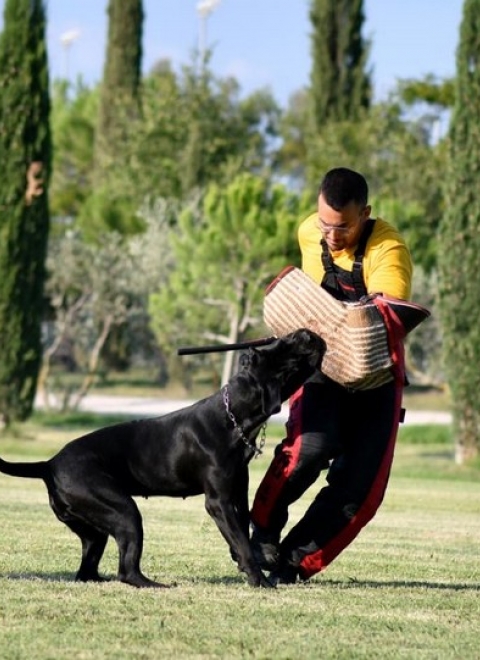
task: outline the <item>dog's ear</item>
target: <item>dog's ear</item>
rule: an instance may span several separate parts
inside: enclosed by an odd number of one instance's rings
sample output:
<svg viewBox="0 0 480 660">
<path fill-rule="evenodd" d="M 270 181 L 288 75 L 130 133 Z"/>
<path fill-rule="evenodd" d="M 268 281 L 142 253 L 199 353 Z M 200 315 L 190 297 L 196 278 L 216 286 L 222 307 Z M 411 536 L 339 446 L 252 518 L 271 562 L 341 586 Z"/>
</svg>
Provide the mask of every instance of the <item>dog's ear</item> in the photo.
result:
<svg viewBox="0 0 480 660">
<path fill-rule="evenodd" d="M 273 414 L 280 412 L 282 403 L 281 394 L 281 389 L 278 380 L 274 378 L 263 388 L 261 388 L 262 412 L 266 417 L 270 417 Z"/>
</svg>

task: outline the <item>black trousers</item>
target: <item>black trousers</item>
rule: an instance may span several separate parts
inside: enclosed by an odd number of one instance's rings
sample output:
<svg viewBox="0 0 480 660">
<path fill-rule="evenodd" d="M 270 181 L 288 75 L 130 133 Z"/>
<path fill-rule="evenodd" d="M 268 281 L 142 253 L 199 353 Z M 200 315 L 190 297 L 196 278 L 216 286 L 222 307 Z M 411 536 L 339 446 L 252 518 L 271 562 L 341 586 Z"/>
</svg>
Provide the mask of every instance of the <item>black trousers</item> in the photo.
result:
<svg viewBox="0 0 480 660">
<path fill-rule="evenodd" d="M 361 529 L 375 514 L 382 501 L 388 481 L 398 426 L 400 420 L 403 380 L 398 378 L 375 389 L 360 391 L 347 390 L 318 372 L 292 397 L 286 437 L 276 449 L 274 458 L 256 493 L 251 513 L 252 523 L 279 540 L 288 519 L 288 506 L 302 495 L 315 481 L 322 470 L 327 469 L 327 484 L 319 493 L 302 518 L 290 531 L 280 544 L 281 555 L 284 559 L 298 566 L 301 577 L 306 579 L 324 568 L 354 539 Z"/>
</svg>

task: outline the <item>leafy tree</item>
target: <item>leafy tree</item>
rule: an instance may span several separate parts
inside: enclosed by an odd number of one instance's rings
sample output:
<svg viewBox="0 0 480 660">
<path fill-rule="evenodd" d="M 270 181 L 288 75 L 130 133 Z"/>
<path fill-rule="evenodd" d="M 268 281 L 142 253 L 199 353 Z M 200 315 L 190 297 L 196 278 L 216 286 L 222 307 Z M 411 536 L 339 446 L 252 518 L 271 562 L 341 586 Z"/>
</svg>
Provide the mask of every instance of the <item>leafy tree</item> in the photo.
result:
<svg viewBox="0 0 480 660">
<path fill-rule="evenodd" d="M 265 91 L 259 91 L 241 100 L 238 84 L 232 78 L 216 78 L 205 64 L 199 72 L 195 64 L 184 66 L 178 76 L 173 72 L 168 61 L 158 63 L 152 72 L 143 81 L 142 102 L 143 120 L 133 138 L 128 174 L 131 184 L 123 175 L 122 185 L 134 185 L 140 201 L 149 196 L 187 198 L 194 189 L 207 186 L 209 182 L 228 180 L 241 171 L 261 171 L 268 167 L 270 139 L 275 136 L 279 110 L 271 95 Z"/>
<path fill-rule="evenodd" d="M 110 232 L 107 239 L 96 245 L 86 242 L 77 231 L 69 230 L 63 234 L 53 237 L 50 243 L 48 259 L 49 273 L 46 289 L 52 314 L 48 327 L 39 386 L 45 404 L 48 408 L 53 400 L 61 401 L 61 408 L 76 408 L 92 386 L 97 376 L 102 356 L 112 333 L 141 311 L 141 298 L 143 291 L 137 274 L 140 269 L 139 254 L 131 250 L 129 242 L 117 232 Z M 65 375 L 51 370 L 52 362 L 67 345 L 70 347 L 71 357 L 81 376 L 77 387 L 73 387 Z"/>
<path fill-rule="evenodd" d="M 442 330 L 440 324 L 438 311 L 438 274 L 436 269 L 428 273 L 416 265 L 413 276 L 412 300 L 430 310 L 431 316 L 414 331 L 408 335 L 405 344 L 406 350 L 405 354 L 408 379 L 414 385 L 421 385 L 439 389 L 443 389 L 445 384 L 445 376 L 442 359 Z"/>
<path fill-rule="evenodd" d="M 406 236 L 415 262 L 423 267 L 426 272 L 431 272 L 435 265 L 437 244 L 437 229 L 444 205 L 441 179 L 439 175 L 445 165 L 445 144 L 431 145 L 428 121 L 426 126 L 421 119 L 408 121 L 403 118 L 401 106 L 391 101 L 373 106 L 368 115 L 360 121 L 350 121 L 331 123 L 328 130 L 312 138 L 309 145 L 306 174 L 309 190 L 315 195 L 320 178 L 326 170 L 335 165 L 347 165 L 362 172 L 368 180 L 372 194 L 373 212 L 394 223 Z"/>
<path fill-rule="evenodd" d="M 91 195 L 95 180 L 93 173 L 95 125 L 98 112 L 98 89 L 92 90 L 80 80 L 72 91 L 66 81 L 56 81 L 53 86 L 52 101 L 51 126 L 55 148 L 53 154 L 53 170 L 50 188 L 50 200 L 51 214 L 53 218 L 62 219 L 63 223 L 54 223 L 52 230 L 66 225 L 65 220 L 76 218 L 87 198 Z"/>
<path fill-rule="evenodd" d="M 161 289 L 150 297 L 150 314 L 152 318 L 152 327 L 160 345 L 176 346 L 180 343 L 229 343 L 245 339 L 253 330 L 262 331 L 262 304 L 265 286 L 285 265 L 298 259 L 295 237 L 297 220 L 299 215 L 299 199 L 280 185 L 272 186 L 265 179 L 249 174 L 243 174 L 234 179 L 228 186 L 210 185 L 203 200 L 184 209 L 178 220 L 178 224 L 168 231 L 174 263 Z M 225 355 L 222 382 L 226 381 L 232 373 L 234 355 L 230 352 Z"/>
<path fill-rule="evenodd" d="M 435 76 L 429 74 L 420 79 L 406 79 L 399 81 L 398 87 L 398 91 L 403 101 L 410 106 L 421 102 L 444 109 L 450 108 L 454 105 L 455 99 L 455 82 L 453 78 L 442 79 L 438 80 Z"/>
<path fill-rule="evenodd" d="M 395 197 L 379 194 L 371 195 L 371 201 L 374 215 L 385 219 L 393 224 L 400 231 L 408 246 L 416 266 L 421 268 L 427 276 L 435 270 L 438 244 L 436 230 L 440 212 L 438 203 L 433 209 L 428 209 L 423 200 L 402 200 L 397 197 L 397 192 L 393 190 Z M 433 215 L 436 210 L 437 215 Z"/>
<path fill-rule="evenodd" d="M 269 92 L 263 91 L 256 92 L 244 100 L 240 100 L 238 83 L 232 78 L 216 78 L 206 64 L 199 71 L 193 67 L 184 67 L 181 88 L 181 103 L 187 111 L 186 140 L 180 156 L 180 168 L 182 175 L 182 190 L 185 194 L 197 187 L 202 187 L 224 175 L 224 167 L 237 159 L 237 173 L 246 169 L 260 171 L 265 164 L 268 137 L 275 134 L 275 122 L 278 109 Z"/>
<path fill-rule="evenodd" d="M 452 399 L 457 462 L 462 462 L 480 454 L 480 358 L 479 303 L 480 277 L 478 266 L 478 257 L 480 250 L 480 200 L 478 194 L 478 173 L 480 169 L 480 138 L 478 130 L 478 113 L 480 105 L 480 0 L 465 0 L 456 62 L 457 70 L 455 103 L 450 128 L 449 166 L 446 181 L 446 209 L 440 225 L 439 249 L 440 301 L 441 318 L 444 336 L 443 346 L 447 377 L 450 386 Z"/>
<path fill-rule="evenodd" d="M 309 120 L 310 106 L 310 97 L 307 89 L 303 89 L 294 93 L 290 98 L 286 109 L 282 114 L 279 121 L 279 131 L 281 142 L 274 156 L 274 168 L 288 176 L 291 185 L 301 189 L 305 186 L 307 157 L 309 144 L 313 138 Z"/>
<path fill-rule="evenodd" d="M 397 82 L 396 95 L 406 116 L 417 117 L 421 116 L 423 125 L 429 133 L 430 144 L 434 147 L 439 143 L 444 143 L 445 126 L 447 126 L 455 99 L 455 80 L 451 78 L 440 79 L 431 74 L 429 74 L 420 79 L 404 79 Z"/>
<path fill-rule="evenodd" d="M 43 307 L 43 285 L 45 277 L 45 259 L 49 227 L 48 190 L 51 151 L 49 117 L 50 107 L 47 56 L 45 38 L 45 10 L 42 0 L 6 0 L 4 8 L 4 30 L 0 37 L 0 160 L 2 167 L 0 190 L 0 337 L 3 355 L 0 361 L 0 413 L 6 423 L 27 418 L 32 411 L 41 356 L 41 322 Z"/>
<path fill-rule="evenodd" d="M 366 69 L 369 50 L 369 45 L 362 35 L 364 19 L 363 0 L 312 0 L 310 11 L 310 19 L 313 27 L 312 38 L 312 54 L 311 93 L 313 105 L 313 121 L 316 132 L 321 132 L 328 121 L 341 121 L 360 118 L 364 110 L 369 108 L 371 100 L 371 85 L 370 74 Z"/>
<path fill-rule="evenodd" d="M 107 172 L 108 185 L 97 178 L 93 165 L 96 117 L 99 101 L 99 90 L 88 88 L 80 82 L 72 92 L 63 81 L 54 87 L 52 124 L 56 149 L 52 202 L 55 216 L 62 218 L 78 217 L 84 235 L 93 241 L 107 229 L 116 229 L 122 233 L 134 233 L 145 228 L 138 211 L 146 199 L 167 198 L 185 199 L 197 187 L 207 186 L 210 181 L 229 181 L 242 170 L 261 172 L 269 169 L 280 110 L 269 92 L 261 90 L 241 99 L 239 85 L 232 79 L 217 78 L 204 66 L 199 74 L 193 63 L 176 74 L 168 61 L 160 61 L 142 81 L 142 113 L 135 122 L 130 121 L 121 141 L 121 154 L 116 165 Z"/>
</svg>

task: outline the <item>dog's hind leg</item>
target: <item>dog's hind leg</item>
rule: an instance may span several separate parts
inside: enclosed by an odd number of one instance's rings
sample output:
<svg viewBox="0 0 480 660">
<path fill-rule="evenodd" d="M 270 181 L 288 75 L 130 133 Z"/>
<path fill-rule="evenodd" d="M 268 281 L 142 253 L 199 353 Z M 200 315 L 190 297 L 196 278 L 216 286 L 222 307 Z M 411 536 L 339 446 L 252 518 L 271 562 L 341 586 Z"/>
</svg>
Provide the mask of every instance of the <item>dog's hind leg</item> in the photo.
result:
<svg viewBox="0 0 480 660">
<path fill-rule="evenodd" d="M 67 522 L 68 527 L 80 537 L 82 544 L 82 557 L 81 564 L 76 576 L 76 581 L 88 582 L 86 581 L 102 582 L 107 580 L 101 577 L 98 572 L 98 567 L 106 546 L 108 539 L 108 535 L 82 523 Z"/>
<path fill-rule="evenodd" d="M 108 538 L 108 534 L 94 527 L 83 518 L 77 517 L 73 511 L 71 506 L 63 500 L 55 489 L 50 488 L 49 492 L 50 504 L 57 518 L 67 526 L 73 532 L 80 538 L 82 545 L 82 558 L 80 566 L 76 576 L 76 580 L 84 582 L 90 581 L 99 582 L 106 581 L 98 574 L 98 567 L 104 552 Z"/>
<path fill-rule="evenodd" d="M 115 480 L 104 475 L 88 483 L 89 474 L 80 479 L 77 474 L 74 488 L 63 488 L 61 496 L 57 492 L 51 499 L 52 506 L 58 518 L 71 528 L 82 540 L 82 560 L 77 576 L 77 580 L 98 580 L 98 564 L 102 556 L 109 534 L 116 540 L 119 553 L 118 580 L 137 587 L 162 587 L 166 586 L 149 579 L 140 571 L 140 563 L 143 547 L 143 528 L 141 515 L 133 498 L 123 492 Z"/>
<path fill-rule="evenodd" d="M 115 504 L 115 514 L 111 534 L 115 537 L 119 552 L 119 562 L 118 577 L 120 581 L 141 588 L 155 587 L 160 588 L 169 586 L 147 578 L 140 570 L 140 562 L 143 549 L 143 527 L 141 515 L 136 504 L 133 499 L 122 494 L 121 501 Z"/>
</svg>

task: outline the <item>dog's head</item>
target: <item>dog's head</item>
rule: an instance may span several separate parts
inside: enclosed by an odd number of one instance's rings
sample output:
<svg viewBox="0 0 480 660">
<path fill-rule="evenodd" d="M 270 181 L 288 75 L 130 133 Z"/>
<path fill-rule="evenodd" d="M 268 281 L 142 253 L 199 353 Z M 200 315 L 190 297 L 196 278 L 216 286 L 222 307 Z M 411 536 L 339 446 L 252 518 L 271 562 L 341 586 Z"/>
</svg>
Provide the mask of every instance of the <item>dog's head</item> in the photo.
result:
<svg viewBox="0 0 480 660">
<path fill-rule="evenodd" d="M 274 341 L 267 345 L 260 348 L 250 348 L 248 352 L 243 354 L 240 359 L 240 373 L 248 372 L 258 384 L 262 399 L 262 410 L 266 418 L 280 411 L 282 402 L 288 399 L 320 366 L 325 350 L 325 343 L 319 336 L 307 329 L 300 329 Z"/>
</svg>

